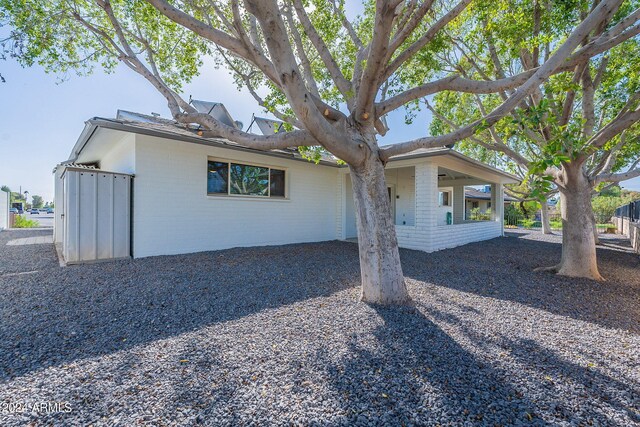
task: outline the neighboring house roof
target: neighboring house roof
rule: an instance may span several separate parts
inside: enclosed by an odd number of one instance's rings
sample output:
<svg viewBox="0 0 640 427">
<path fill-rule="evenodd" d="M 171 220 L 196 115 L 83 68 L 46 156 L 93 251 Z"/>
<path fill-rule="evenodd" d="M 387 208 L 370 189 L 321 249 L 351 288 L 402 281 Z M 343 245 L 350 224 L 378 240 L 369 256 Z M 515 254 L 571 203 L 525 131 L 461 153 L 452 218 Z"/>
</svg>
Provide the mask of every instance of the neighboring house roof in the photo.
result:
<svg viewBox="0 0 640 427">
<path fill-rule="evenodd" d="M 209 131 L 201 129 L 196 125 L 185 125 L 169 119 L 122 110 L 118 110 L 118 117 L 114 119 L 95 117 L 85 122 L 85 127 L 74 146 L 67 162 L 75 162 L 82 151 L 96 131 L 101 128 L 152 136 L 205 145 L 217 146 L 241 151 L 258 152 L 262 154 L 306 161 L 295 147 L 284 149 L 265 151 L 245 147 L 223 138 L 212 135 Z M 419 149 L 406 154 L 391 157 L 389 162 L 419 158 L 446 155 L 450 155 L 471 164 L 488 170 L 514 182 L 519 182 L 519 178 L 513 175 L 466 156 L 447 147 L 428 149 Z M 325 155 L 318 163 L 336 167 L 347 167 L 338 163 L 337 158 L 331 155 Z"/>
<path fill-rule="evenodd" d="M 465 199 L 491 200 L 491 192 L 467 187 L 465 190 Z M 514 198 L 505 194 L 504 197 L 504 201 L 515 201 L 518 200 Z"/>
</svg>

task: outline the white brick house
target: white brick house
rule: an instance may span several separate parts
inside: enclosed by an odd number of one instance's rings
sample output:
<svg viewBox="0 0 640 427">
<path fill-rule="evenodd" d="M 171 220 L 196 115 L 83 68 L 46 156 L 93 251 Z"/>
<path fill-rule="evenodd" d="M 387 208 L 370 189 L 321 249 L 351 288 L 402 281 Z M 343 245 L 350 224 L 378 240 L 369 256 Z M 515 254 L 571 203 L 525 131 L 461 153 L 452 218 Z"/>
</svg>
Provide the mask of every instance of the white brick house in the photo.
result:
<svg viewBox="0 0 640 427">
<path fill-rule="evenodd" d="M 95 247 L 104 244 L 93 236 L 101 226 L 97 217 L 83 220 L 85 225 L 70 224 L 72 212 L 65 218 L 65 207 L 80 215 L 84 203 L 104 203 L 81 201 L 84 187 L 100 188 L 89 177 L 111 173 L 132 175 L 130 197 L 130 256 L 135 257 L 187 253 L 238 247 L 352 239 L 356 237 L 354 208 L 348 168 L 328 158 L 315 164 L 301 158 L 295 150 L 264 152 L 243 148 L 225 140 L 200 137 L 197 131 L 152 118 L 148 122 L 126 120 L 122 114 L 116 120 L 95 118 L 88 121 L 69 158 L 55 168 L 56 208 L 55 241 L 64 246 L 72 226 L 78 248 L 90 246 L 93 254 L 102 252 Z M 428 252 L 501 236 L 503 232 L 503 214 L 501 208 L 487 221 L 465 221 L 464 187 L 472 185 L 492 185 L 493 206 L 502 206 L 504 184 L 518 182 L 514 176 L 475 161 L 447 148 L 431 150 L 422 150 L 390 159 L 386 172 L 399 246 Z M 65 173 L 68 169 L 84 175 L 77 185 L 78 207 L 65 200 Z M 89 261 L 96 256 L 79 254 L 74 261 Z"/>
</svg>

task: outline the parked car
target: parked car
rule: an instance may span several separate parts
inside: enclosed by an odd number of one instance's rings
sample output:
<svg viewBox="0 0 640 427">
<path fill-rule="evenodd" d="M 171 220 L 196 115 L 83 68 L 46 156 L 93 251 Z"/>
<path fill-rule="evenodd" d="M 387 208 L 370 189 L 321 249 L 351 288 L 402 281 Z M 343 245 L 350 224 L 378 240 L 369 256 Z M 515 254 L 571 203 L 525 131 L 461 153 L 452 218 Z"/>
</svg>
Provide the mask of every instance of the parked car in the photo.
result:
<svg viewBox="0 0 640 427">
<path fill-rule="evenodd" d="M 53 214 L 54 212 L 55 211 L 51 208 L 48 208 L 46 211 L 47 214 Z"/>
<path fill-rule="evenodd" d="M 38 214 L 41 213 L 37 210 L 39 209 L 31 209 L 30 214 Z"/>
<path fill-rule="evenodd" d="M 40 208 L 39 211 L 42 212 L 47 212 L 47 209 L 45 208 Z"/>
<path fill-rule="evenodd" d="M 19 214 L 19 212 L 17 208 L 10 208 L 9 211 L 10 213 Z"/>
</svg>

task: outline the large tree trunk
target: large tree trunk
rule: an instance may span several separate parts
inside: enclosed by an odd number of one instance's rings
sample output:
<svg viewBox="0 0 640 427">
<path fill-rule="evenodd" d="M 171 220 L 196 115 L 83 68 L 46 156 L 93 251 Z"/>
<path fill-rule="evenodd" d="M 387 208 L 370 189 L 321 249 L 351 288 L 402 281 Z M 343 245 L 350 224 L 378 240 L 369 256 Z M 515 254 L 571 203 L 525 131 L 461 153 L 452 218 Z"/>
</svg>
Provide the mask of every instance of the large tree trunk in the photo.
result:
<svg viewBox="0 0 640 427">
<path fill-rule="evenodd" d="M 409 298 L 404 281 L 394 223 L 391 217 L 391 207 L 384 172 L 384 166 L 375 152 L 370 151 L 363 164 L 356 167 L 350 165 L 351 177 L 354 199 L 359 251 L 362 286 L 361 301 L 376 304 L 403 304 L 409 302 Z"/>
<path fill-rule="evenodd" d="M 594 237 L 594 241 L 596 245 L 600 243 L 599 239 L 599 235 L 597 227 L 597 222 L 592 208 L 591 210 L 591 214 L 593 227 Z M 591 204 L 591 198 L 589 203 Z"/>
<path fill-rule="evenodd" d="M 596 280 L 603 280 L 597 268 L 596 248 L 594 237 L 594 226 L 591 202 L 591 185 L 581 165 L 570 164 L 563 166 L 560 178 L 562 182 L 560 187 L 561 209 L 563 228 L 563 240 L 561 261 L 557 268 L 558 274 L 567 276 L 588 278 Z"/>
<path fill-rule="evenodd" d="M 541 204 L 541 214 L 542 230 L 543 234 L 553 234 L 550 224 L 549 209 L 548 203 L 546 197 L 543 202 Z"/>
</svg>

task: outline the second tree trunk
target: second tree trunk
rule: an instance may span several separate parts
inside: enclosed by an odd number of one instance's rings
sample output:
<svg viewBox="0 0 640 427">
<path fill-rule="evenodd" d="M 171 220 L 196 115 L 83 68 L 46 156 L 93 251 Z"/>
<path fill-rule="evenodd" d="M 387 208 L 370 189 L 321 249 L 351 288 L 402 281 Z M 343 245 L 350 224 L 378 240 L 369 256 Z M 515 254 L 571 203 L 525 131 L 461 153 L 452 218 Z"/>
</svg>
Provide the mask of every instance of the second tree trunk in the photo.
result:
<svg viewBox="0 0 640 427">
<path fill-rule="evenodd" d="M 561 261 L 557 268 L 558 274 L 567 276 L 588 278 L 596 280 L 602 280 L 597 264 L 593 215 L 591 203 L 591 185 L 581 166 L 571 165 L 563 168 L 562 185 L 560 189 L 562 221 L 562 234 L 563 240 Z"/>
</svg>

